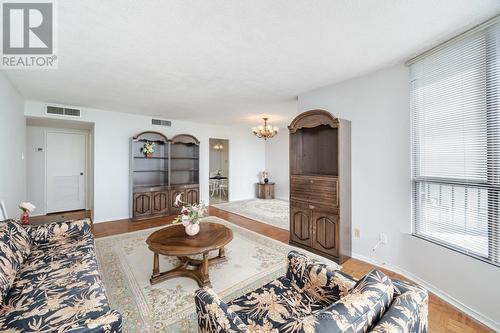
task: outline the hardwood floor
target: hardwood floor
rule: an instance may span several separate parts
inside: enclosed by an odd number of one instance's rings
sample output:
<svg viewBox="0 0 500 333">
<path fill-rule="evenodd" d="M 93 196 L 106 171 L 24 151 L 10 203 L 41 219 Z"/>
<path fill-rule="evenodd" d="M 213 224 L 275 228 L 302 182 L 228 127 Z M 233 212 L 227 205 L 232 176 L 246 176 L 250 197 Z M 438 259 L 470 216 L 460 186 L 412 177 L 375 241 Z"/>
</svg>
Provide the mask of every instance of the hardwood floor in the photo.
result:
<svg viewBox="0 0 500 333">
<path fill-rule="evenodd" d="M 481 324 L 433 294 L 430 294 L 429 301 L 429 333 L 464 333 L 468 332 L 483 333 L 490 332 L 494 333 L 494 331 Z M 287 230 L 282 229 L 255 221 L 214 207 L 209 207 L 209 214 L 226 220 L 240 226 L 259 233 L 287 244 L 289 239 L 289 234 Z M 150 228 L 170 224 L 175 216 L 133 222 L 128 219 L 110 222 L 98 223 L 94 225 L 94 233 L 96 237 L 102 237 Z M 359 260 L 354 259 L 350 259 L 343 264 L 343 271 L 357 278 L 360 278 L 375 266 Z M 386 269 L 381 268 L 386 274 L 392 278 L 406 280 L 406 278 Z M 47 217 L 44 221 L 48 221 L 51 217 Z"/>
</svg>

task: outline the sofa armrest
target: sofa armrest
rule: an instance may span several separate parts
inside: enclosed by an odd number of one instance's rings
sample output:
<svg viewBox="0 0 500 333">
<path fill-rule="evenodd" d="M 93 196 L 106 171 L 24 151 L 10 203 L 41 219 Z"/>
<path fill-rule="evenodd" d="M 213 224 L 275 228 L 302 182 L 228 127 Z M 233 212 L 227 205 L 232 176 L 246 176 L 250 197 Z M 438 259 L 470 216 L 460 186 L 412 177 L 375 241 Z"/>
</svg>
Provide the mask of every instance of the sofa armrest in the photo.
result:
<svg viewBox="0 0 500 333">
<path fill-rule="evenodd" d="M 371 332 L 382 333 L 387 332 L 387 327 L 391 327 L 391 332 L 402 333 L 427 333 L 428 317 L 428 291 L 417 285 L 397 280 L 392 280 L 395 292 L 393 301 L 383 315 Z"/>
<path fill-rule="evenodd" d="M 248 332 L 248 328 L 238 316 L 235 312 L 230 309 L 227 304 L 220 299 L 210 288 L 203 288 L 197 290 L 195 294 L 195 301 L 198 318 L 199 331 L 218 333 L 241 333 Z"/>
<path fill-rule="evenodd" d="M 31 239 L 34 244 L 52 243 L 67 239 L 79 239 L 91 236 L 92 234 L 92 224 L 91 220 L 87 218 L 88 219 L 76 220 L 72 220 L 61 222 L 57 222 L 36 226 L 30 227 L 28 230 Z"/>
<path fill-rule="evenodd" d="M 114 310 L 109 310 L 109 311 L 95 318 L 90 318 L 86 319 L 79 323 L 72 329 L 66 332 L 73 333 L 122 333 L 122 317 L 120 313 Z"/>
</svg>

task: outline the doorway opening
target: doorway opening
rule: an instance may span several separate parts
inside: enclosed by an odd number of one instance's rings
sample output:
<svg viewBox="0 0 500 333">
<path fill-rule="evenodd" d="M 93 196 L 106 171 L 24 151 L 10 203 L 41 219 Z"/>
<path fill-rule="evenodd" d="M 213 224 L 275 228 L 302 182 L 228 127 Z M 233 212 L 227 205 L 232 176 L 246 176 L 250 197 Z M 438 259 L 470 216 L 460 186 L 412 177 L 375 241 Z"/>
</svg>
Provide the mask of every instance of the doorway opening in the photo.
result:
<svg viewBox="0 0 500 333">
<path fill-rule="evenodd" d="M 37 207 L 33 216 L 60 215 L 65 218 L 70 215 L 89 216 L 93 206 L 93 139 L 94 127 L 93 123 L 62 119 L 55 119 L 39 117 L 27 117 L 27 150 L 27 190 L 28 200 Z"/>
<path fill-rule="evenodd" d="M 209 153 L 209 193 L 210 197 L 209 202 L 210 205 L 227 202 L 229 201 L 229 140 L 225 139 L 221 139 L 209 138 L 209 145 L 210 146 Z"/>
</svg>

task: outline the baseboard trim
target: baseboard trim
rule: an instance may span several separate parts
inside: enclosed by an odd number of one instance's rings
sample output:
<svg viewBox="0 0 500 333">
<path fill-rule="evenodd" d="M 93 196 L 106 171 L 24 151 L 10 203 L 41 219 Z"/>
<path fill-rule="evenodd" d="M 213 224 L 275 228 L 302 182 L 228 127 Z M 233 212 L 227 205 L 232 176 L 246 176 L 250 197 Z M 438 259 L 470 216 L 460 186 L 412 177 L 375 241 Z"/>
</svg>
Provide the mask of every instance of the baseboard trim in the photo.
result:
<svg viewBox="0 0 500 333">
<path fill-rule="evenodd" d="M 94 224 L 97 223 L 112 222 L 122 220 L 130 219 L 130 216 L 127 216 L 123 217 L 107 218 L 95 220 L 93 222 Z"/>
<path fill-rule="evenodd" d="M 397 266 L 389 264 L 382 264 L 368 257 L 356 253 L 352 253 L 352 258 L 356 259 L 387 269 L 403 276 L 421 285 L 429 291 L 466 314 L 477 321 L 487 326 L 495 331 L 500 332 L 500 324 L 491 318 L 487 317 L 464 304 L 450 295 L 431 284 L 425 281 L 412 273 L 405 270 Z"/>
</svg>

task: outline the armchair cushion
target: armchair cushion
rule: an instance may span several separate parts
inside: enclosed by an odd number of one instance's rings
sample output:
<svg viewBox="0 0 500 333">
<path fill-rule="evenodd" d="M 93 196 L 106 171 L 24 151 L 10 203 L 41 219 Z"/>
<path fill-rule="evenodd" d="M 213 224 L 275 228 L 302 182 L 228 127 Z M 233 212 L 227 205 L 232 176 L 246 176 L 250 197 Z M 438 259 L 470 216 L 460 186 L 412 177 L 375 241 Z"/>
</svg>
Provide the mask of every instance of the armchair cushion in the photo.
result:
<svg viewBox="0 0 500 333">
<path fill-rule="evenodd" d="M 344 297 L 337 302 L 316 314 L 316 321 L 313 327 L 318 328 L 328 327 L 328 332 L 335 333 L 343 333 L 345 332 L 354 333 L 368 332 L 380 318 L 393 300 L 394 292 L 394 287 L 391 280 L 385 274 L 375 268 L 357 282 L 356 286 Z M 316 332 L 324 332 L 321 330 L 316 330 Z"/>
<path fill-rule="evenodd" d="M 371 332 L 380 333 L 394 332 L 395 333 L 406 333 L 410 332 L 419 333 L 427 333 L 428 311 L 428 295 L 427 291 L 419 286 L 400 281 L 394 280 L 393 283 L 395 291 L 394 299 L 389 308 Z"/>
<path fill-rule="evenodd" d="M 341 267 L 337 264 L 327 265 L 320 263 L 302 254 L 295 251 L 291 251 L 288 256 L 288 263 L 287 278 L 295 285 L 302 289 L 311 298 L 317 303 L 323 306 L 329 305 L 346 295 L 354 286 L 357 282 L 352 277 L 340 271 Z"/>
<path fill-rule="evenodd" d="M 13 220 L 8 220 L 0 222 L 0 301 L 3 300 L 9 291 L 13 283 L 17 273 L 30 253 L 31 249 L 31 243 L 28 233 L 23 228 L 23 227 Z"/>
</svg>

